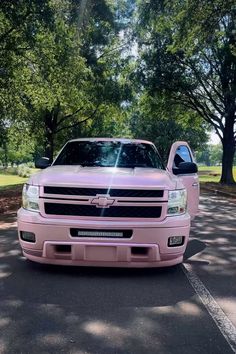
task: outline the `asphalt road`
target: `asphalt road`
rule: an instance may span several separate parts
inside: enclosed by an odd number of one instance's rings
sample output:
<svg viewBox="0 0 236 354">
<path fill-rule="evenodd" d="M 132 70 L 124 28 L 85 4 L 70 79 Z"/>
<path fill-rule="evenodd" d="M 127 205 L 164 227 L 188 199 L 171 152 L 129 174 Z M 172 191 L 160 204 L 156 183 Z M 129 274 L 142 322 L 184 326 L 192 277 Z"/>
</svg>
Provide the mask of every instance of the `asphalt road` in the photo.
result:
<svg viewBox="0 0 236 354">
<path fill-rule="evenodd" d="M 31 263 L 22 258 L 18 243 L 14 218 L 10 218 L 4 223 L 0 221 L 0 354 L 69 353 L 73 354 L 88 353 L 125 353 L 159 353 L 202 353 L 234 353 L 236 317 L 236 205 L 224 199 L 203 195 L 201 202 L 201 214 L 195 219 L 191 232 L 191 239 L 186 251 L 184 265 L 170 268 L 137 270 L 123 269 L 55 267 Z M 200 283 L 199 292 L 193 288 L 191 281 L 192 270 Z M 224 316 L 217 322 L 218 307 L 214 313 L 215 305 L 220 307 Z M 204 299 L 204 289 L 208 289 L 207 305 L 201 298 L 201 293 Z M 232 325 L 228 331 L 224 337 L 223 332 L 228 323 Z M 208 305 L 213 303 L 213 313 L 209 312 Z M 231 332 L 231 342 L 227 339 Z"/>
</svg>

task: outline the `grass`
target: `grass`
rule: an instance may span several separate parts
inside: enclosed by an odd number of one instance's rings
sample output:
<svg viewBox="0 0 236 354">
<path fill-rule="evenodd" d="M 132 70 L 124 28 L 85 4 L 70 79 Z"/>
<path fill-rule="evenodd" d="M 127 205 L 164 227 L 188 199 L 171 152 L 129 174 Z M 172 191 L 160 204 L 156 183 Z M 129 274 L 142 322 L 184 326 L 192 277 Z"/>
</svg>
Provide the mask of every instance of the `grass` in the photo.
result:
<svg viewBox="0 0 236 354">
<path fill-rule="evenodd" d="M 217 183 L 220 181 L 221 173 L 221 166 L 199 166 L 199 178 L 200 182 L 213 182 Z M 236 166 L 234 166 L 233 171 L 235 181 L 236 179 Z"/>
<path fill-rule="evenodd" d="M 2 174 L 0 174 L 0 190 L 3 189 L 5 190 L 6 189 L 15 185 L 20 185 L 24 183 L 29 179 L 27 178 L 20 177 L 16 175 Z"/>
<path fill-rule="evenodd" d="M 201 185 L 203 189 L 205 188 L 219 191 L 229 193 L 232 195 L 236 195 L 236 186 L 234 185 L 230 186 L 222 185 L 219 183 L 221 175 L 221 166 L 199 166 L 199 178 Z M 234 166 L 233 170 L 233 174 L 236 182 L 236 166 Z"/>
<path fill-rule="evenodd" d="M 4 189 L 5 190 L 6 190 L 14 186 L 19 186 L 26 182 L 28 179 L 28 177 L 21 177 L 15 174 L 12 174 L 11 172 L 11 168 L 10 168 L 5 171 L 1 170 L 0 173 L 0 191 Z M 39 171 L 39 170 L 34 168 L 30 168 L 30 173 L 31 175 Z"/>
</svg>

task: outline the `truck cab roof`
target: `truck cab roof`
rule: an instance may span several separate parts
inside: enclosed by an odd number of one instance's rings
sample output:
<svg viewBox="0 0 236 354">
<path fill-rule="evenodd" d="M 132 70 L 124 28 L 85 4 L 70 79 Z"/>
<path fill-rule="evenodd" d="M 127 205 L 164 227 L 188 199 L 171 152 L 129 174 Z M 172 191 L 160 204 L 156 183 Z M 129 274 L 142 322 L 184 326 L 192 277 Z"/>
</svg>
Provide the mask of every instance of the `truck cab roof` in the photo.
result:
<svg viewBox="0 0 236 354">
<path fill-rule="evenodd" d="M 69 142 L 80 141 L 89 141 L 93 142 L 100 141 L 109 141 L 113 142 L 115 141 L 120 142 L 124 144 L 126 143 L 143 144 L 149 144 L 153 145 L 153 143 L 149 141 L 145 140 L 138 139 L 122 138 L 108 138 L 96 137 L 93 137 L 89 138 L 81 138 L 69 140 Z"/>
</svg>

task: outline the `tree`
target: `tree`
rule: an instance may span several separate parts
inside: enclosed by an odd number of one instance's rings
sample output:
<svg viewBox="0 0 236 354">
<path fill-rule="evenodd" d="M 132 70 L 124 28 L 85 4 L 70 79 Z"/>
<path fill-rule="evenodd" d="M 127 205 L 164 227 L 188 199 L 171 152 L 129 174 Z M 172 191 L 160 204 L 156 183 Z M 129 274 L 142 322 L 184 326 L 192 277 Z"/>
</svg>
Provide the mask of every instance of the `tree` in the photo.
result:
<svg viewBox="0 0 236 354">
<path fill-rule="evenodd" d="M 196 112 L 207 122 L 213 126 L 222 143 L 223 150 L 221 183 L 229 184 L 234 183 L 232 169 L 235 150 L 236 105 L 235 101 L 236 95 L 236 30 L 235 17 L 236 9 L 233 1 L 224 1 L 218 0 L 213 2 L 192 0 L 188 1 L 151 1 L 139 4 L 140 21 L 138 33 L 139 35 L 140 49 L 142 53 L 141 67 L 143 75 L 143 83 L 151 92 L 168 93 L 176 104 Z"/>
<path fill-rule="evenodd" d="M 95 86 L 92 73 L 86 65 L 84 58 L 80 55 L 79 46 L 74 47 L 74 32 L 59 22 L 59 27 L 55 33 L 38 33 L 39 38 L 33 51 L 27 54 L 24 60 L 27 60 L 28 65 L 24 68 L 24 76 L 20 75 L 19 89 L 21 100 L 31 114 L 29 116 L 28 123 L 33 133 L 39 126 L 40 135 L 43 139 L 42 143 L 45 148 L 45 154 L 51 161 L 53 158 L 55 143 L 55 138 L 59 133 L 76 126 L 92 118 L 97 112 L 99 105 L 95 96 L 91 96 L 94 92 Z"/>
<path fill-rule="evenodd" d="M 17 107 L 13 113 L 8 106 L 4 116 L 10 126 L 14 121 L 27 122 L 33 135 L 37 134 L 40 145 L 45 146 L 45 154 L 52 160 L 56 144 L 67 136 L 71 137 L 70 133 L 75 133 L 80 125 L 88 122 L 103 112 L 110 106 L 115 111 L 121 109 L 120 104 L 127 92 L 125 85 L 120 84 L 119 67 L 123 65 L 119 56 L 120 40 L 118 34 L 119 26 L 114 21 L 115 7 L 112 1 L 108 4 L 105 0 L 93 1 L 75 1 L 71 0 L 49 1 L 44 0 L 40 11 L 40 1 L 34 0 L 31 7 L 29 1 L 20 1 L 18 6 L 14 1 L 11 7 L 4 0 L 0 7 L 3 20 L 3 38 L 7 38 L 0 49 L 6 51 L 13 61 L 3 60 L 6 81 L 2 81 L 3 88 L 7 82 L 12 84 L 6 88 L 7 95 L 11 92 L 12 100 Z M 48 9 L 49 17 L 45 15 Z M 9 101 L 4 95 L 5 102 Z"/>
<path fill-rule="evenodd" d="M 177 107 L 170 104 L 170 100 L 166 100 L 166 97 L 160 97 L 160 95 L 152 97 L 146 92 L 141 96 L 135 110 L 133 109 L 131 129 L 135 137 L 151 140 L 155 143 L 164 161 L 167 162 L 171 145 L 178 140 L 184 140 L 188 141 L 192 149 L 196 150 L 205 145 L 208 139 L 207 130 L 207 125 L 203 126 L 202 125 L 198 115 L 192 111 L 186 111 L 180 106 Z"/>
<path fill-rule="evenodd" d="M 221 164 L 222 160 L 222 145 L 220 144 L 212 145 L 214 144 L 207 144 L 207 146 L 203 147 L 204 146 L 199 146 L 196 155 L 197 162 L 208 166 L 216 166 Z"/>
<path fill-rule="evenodd" d="M 1 136 L 0 145 L 0 160 L 3 166 L 7 167 L 8 162 L 7 151 L 7 133 L 6 128 L 1 120 L 0 121 L 0 138 Z"/>
<path fill-rule="evenodd" d="M 5 0 L 0 1 L 0 91 L 0 108 L 1 118 L 7 114 L 5 109 L 9 100 L 13 100 L 16 90 L 14 85 L 15 75 L 15 69 L 19 68 L 19 59 L 28 51 L 34 47 L 35 43 L 35 35 L 39 29 L 53 29 L 54 23 L 54 18 L 52 10 L 49 4 L 49 0 L 13 0 L 11 1 Z"/>
<path fill-rule="evenodd" d="M 210 154 L 210 159 L 211 165 L 215 166 L 216 165 L 220 165 L 222 160 L 222 148 L 221 144 L 217 144 L 215 145 L 211 145 L 209 146 Z"/>
<path fill-rule="evenodd" d="M 36 148 L 37 144 L 35 137 L 30 134 L 29 128 L 25 123 L 24 126 L 21 122 L 21 124 L 15 124 L 7 129 L 8 142 L 8 146 L 7 155 L 8 163 L 12 164 L 20 165 L 18 164 L 30 162 L 34 159 L 32 155 Z M 30 140 L 29 138 L 30 135 Z"/>
</svg>

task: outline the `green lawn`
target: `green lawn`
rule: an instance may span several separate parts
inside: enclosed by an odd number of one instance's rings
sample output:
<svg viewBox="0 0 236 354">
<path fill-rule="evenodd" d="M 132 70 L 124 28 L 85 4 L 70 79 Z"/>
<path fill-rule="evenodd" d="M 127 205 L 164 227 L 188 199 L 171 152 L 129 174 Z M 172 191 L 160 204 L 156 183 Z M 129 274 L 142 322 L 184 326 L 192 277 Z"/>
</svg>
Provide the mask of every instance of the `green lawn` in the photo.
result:
<svg viewBox="0 0 236 354">
<path fill-rule="evenodd" d="M 221 173 L 221 166 L 199 166 L 199 176 L 200 182 L 218 182 L 220 181 Z M 236 179 L 236 165 L 233 170 L 235 181 Z"/>
<path fill-rule="evenodd" d="M 28 180 L 28 178 L 18 177 L 20 176 L 14 175 L 4 174 L 0 174 L 0 189 L 7 188 L 9 186 L 17 185 L 22 184 Z"/>
<path fill-rule="evenodd" d="M 6 189 L 11 187 L 12 186 L 21 185 L 27 181 L 28 179 L 28 177 L 21 177 L 17 175 L 13 174 L 12 175 L 11 168 L 7 169 L 9 170 L 3 172 L 3 170 L 0 171 L 0 190 Z M 34 168 L 30 168 L 30 173 L 31 175 L 39 171 L 38 169 Z"/>
</svg>

